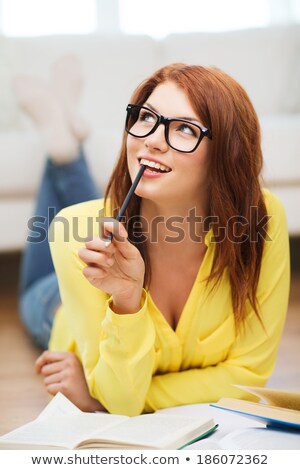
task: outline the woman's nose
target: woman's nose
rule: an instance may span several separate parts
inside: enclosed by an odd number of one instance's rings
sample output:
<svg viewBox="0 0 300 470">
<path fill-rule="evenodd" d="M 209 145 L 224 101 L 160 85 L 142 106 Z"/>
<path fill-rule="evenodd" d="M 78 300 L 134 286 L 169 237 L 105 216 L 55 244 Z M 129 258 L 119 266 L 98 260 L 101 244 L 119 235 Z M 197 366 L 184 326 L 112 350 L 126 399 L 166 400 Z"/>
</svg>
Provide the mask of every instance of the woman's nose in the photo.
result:
<svg viewBox="0 0 300 470">
<path fill-rule="evenodd" d="M 144 140 L 146 147 L 164 152 L 168 150 L 169 148 L 165 138 L 165 128 L 164 124 L 160 124 L 156 130 L 155 131 L 155 132 L 147 136 Z"/>
</svg>

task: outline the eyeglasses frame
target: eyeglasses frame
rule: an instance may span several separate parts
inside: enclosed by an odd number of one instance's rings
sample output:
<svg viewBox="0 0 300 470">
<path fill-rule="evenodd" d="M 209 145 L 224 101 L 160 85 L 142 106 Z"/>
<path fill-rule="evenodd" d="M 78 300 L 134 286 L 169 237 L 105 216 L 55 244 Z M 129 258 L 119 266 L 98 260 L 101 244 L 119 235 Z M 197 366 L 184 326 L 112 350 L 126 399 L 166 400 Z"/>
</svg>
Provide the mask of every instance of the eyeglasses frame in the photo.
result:
<svg viewBox="0 0 300 470">
<path fill-rule="evenodd" d="M 144 138 L 154 133 L 162 123 L 165 127 L 164 135 L 167 143 L 170 147 L 176 151 L 183 153 L 193 153 L 197 149 L 204 137 L 206 137 L 212 140 L 212 135 L 210 130 L 206 128 L 187 120 L 182 119 L 178 118 L 168 118 L 147 107 L 133 104 L 128 104 L 126 108 L 127 113 L 125 127 L 126 132 L 131 135 L 138 138 Z M 175 121 L 186 123 L 195 126 L 200 129 L 200 136 L 196 145 L 192 150 L 187 151 L 179 150 L 171 145 L 168 137 L 169 133 L 169 127 L 170 123 Z M 129 130 L 128 126 L 130 115 L 130 111 L 133 107 L 140 109 L 138 110 L 144 109 L 152 113 L 157 117 L 157 121 L 151 131 L 146 134 L 142 136 L 138 136 L 133 133 Z"/>
</svg>

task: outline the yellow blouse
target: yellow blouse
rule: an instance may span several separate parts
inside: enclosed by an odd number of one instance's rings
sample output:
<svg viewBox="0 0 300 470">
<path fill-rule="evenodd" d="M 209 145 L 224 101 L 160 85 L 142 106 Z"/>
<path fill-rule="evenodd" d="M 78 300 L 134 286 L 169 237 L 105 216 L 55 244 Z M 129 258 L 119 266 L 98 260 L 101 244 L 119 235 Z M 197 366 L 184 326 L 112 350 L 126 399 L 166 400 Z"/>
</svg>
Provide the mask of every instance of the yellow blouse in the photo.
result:
<svg viewBox="0 0 300 470">
<path fill-rule="evenodd" d="M 211 271 L 215 247 L 207 233 L 205 241 L 208 247 L 203 261 L 175 331 L 171 327 L 154 303 L 149 292 L 144 290 L 141 309 L 138 313 L 118 315 L 111 310 L 109 296 L 91 285 L 81 273 L 85 265 L 78 256 L 78 251 L 87 236 L 99 236 L 97 216 L 103 207 L 103 200 L 94 200 L 63 209 L 53 221 L 49 233 L 51 251 L 59 282 L 62 304 L 56 315 L 49 346 L 51 350 L 74 351 L 82 362 L 91 395 L 100 401 L 109 412 L 131 416 L 163 408 L 193 403 L 217 401 L 222 396 L 252 399 L 246 393 L 233 387 L 235 383 L 261 386 L 265 384 L 274 367 L 278 345 L 284 324 L 288 303 L 290 275 L 288 230 L 284 210 L 279 200 L 265 189 L 265 197 L 268 213 L 271 217 L 268 223 L 268 233 L 270 240 L 265 243 L 257 295 L 264 327 L 260 324 L 249 303 L 247 305 L 247 318 L 244 326 L 235 334 L 230 285 L 226 270 L 216 289 L 209 294 L 204 281 Z"/>
</svg>

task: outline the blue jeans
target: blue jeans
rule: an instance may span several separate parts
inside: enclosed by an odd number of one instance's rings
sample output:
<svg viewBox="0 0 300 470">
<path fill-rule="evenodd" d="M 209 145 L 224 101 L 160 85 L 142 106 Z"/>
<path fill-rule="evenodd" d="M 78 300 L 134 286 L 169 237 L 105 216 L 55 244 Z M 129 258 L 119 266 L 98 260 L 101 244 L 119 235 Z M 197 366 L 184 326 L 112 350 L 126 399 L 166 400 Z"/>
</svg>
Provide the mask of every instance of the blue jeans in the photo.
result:
<svg viewBox="0 0 300 470">
<path fill-rule="evenodd" d="M 77 203 L 99 198 L 101 194 L 91 176 L 82 149 L 77 158 L 72 162 L 62 165 L 55 164 L 51 159 L 47 160 L 37 197 L 35 214 L 31 221 L 30 229 L 21 265 L 19 294 L 19 309 L 22 322 L 37 344 L 42 348 L 47 349 L 52 327 L 55 312 L 61 303 L 58 283 L 51 257 L 47 234 L 49 225 L 56 214 L 63 208 Z"/>
</svg>

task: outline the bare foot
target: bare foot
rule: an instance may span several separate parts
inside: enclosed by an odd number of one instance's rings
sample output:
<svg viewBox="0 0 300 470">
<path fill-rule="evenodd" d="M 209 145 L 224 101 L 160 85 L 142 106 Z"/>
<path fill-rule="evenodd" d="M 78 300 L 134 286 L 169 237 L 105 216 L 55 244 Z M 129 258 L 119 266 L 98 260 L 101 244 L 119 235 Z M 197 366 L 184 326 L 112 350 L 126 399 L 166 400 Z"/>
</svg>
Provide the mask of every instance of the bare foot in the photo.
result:
<svg viewBox="0 0 300 470">
<path fill-rule="evenodd" d="M 89 133 L 88 125 L 85 121 L 79 114 L 76 108 L 82 93 L 84 82 L 84 78 L 81 65 L 77 55 L 69 54 L 58 59 L 51 67 L 51 79 L 53 88 L 57 96 L 63 107 L 71 128 L 74 134 L 80 142 L 83 142 L 87 137 Z"/>
</svg>

